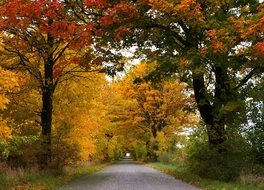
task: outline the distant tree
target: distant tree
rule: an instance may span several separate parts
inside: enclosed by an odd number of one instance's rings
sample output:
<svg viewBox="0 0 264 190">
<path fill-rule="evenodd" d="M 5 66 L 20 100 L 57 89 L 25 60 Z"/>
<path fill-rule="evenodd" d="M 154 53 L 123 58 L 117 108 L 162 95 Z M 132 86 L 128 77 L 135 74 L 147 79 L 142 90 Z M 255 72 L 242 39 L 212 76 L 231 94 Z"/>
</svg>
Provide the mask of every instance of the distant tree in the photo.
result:
<svg viewBox="0 0 264 190">
<path fill-rule="evenodd" d="M 194 100 L 183 91 L 186 90 L 186 83 L 182 83 L 177 80 L 172 80 L 155 83 L 144 81 L 144 77 L 152 70 L 147 63 L 141 63 L 131 70 L 123 79 L 112 84 L 111 97 L 115 101 L 108 105 L 109 109 L 109 118 L 113 123 L 113 135 L 121 135 L 125 137 L 127 146 L 129 144 L 134 146 L 133 141 L 137 140 L 143 142 L 147 145 L 148 153 L 149 154 L 152 144 L 156 139 L 159 132 L 162 132 L 168 143 L 170 138 L 174 138 L 177 134 L 177 133 L 189 127 L 193 127 L 197 123 L 198 119 L 195 115 L 195 113 L 188 112 L 188 109 L 193 106 Z"/>
</svg>

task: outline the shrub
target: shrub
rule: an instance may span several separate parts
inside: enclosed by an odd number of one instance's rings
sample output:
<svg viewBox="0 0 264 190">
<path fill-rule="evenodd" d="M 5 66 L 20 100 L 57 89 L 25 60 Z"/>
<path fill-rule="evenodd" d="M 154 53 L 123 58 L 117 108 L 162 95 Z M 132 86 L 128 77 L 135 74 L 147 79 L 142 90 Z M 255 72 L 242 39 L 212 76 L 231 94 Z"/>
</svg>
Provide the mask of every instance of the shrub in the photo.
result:
<svg viewBox="0 0 264 190">
<path fill-rule="evenodd" d="M 244 185 L 254 185 L 256 186 L 260 184 L 264 184 L 264 177 L 262 176 L 255 175 L 251 174 L 245 174 L 241 175 L 239 180 L 241 184 L 242 183 Z"/>
<path fill-rule="evenodd" d="M 51 167 L 55 169 L 58 173 L 62 172 L 63 168 L 68 165 L 75 164 L 76 162 L 80 160 L 80 146 L 74 141 L 71 138 L 72 127 L 66 122 L 65 122 L 61 124 L 63 125 L 58 126 L 54 132 L 52 138 L 52 158 Z"/>
<path fill-rule="evenodd" d="M 205 131 L 195 131 L 190 140 L 189 143 L 185 148 L 186 154 L 186 165 L 189 171 L 203 177 L 225 181 L 231 181 L 237 178 L 240 174 L 243 165 L 246 161 L 247 155 L 247 144 L 240 134 L 234 132 L 230 132 L 228 140 L 224 143 L 225 151 L 220 153 L 216 148 L 209 147 L 207 140 Z"/>
<path fill-rule="evenodd" d="M 176 156 L 176 151 L 169 151 L 167 152 L 163 152 L 159 155 L 158 160 L 159 162 L 166 163 L 173 163 Z"/>
<path fill-rule="evenodd" d="M 107 151 L 109 159 L 112 160 L 116 160 L 120 159 L 123 154 L 122 153 L 122 149 L 121 149 L 122 147 L 120 145 L 120 141 L 121 139 L 117 136 L 113 136 L 115 137 L 112 137 L 108 143 Z"/>
<path fill-rule="evenodd" d="M 146 145 L 142 142 L 143 143 L 139 142 L 135 142 L 133 145 L 134 151 L 134 155 L 136 160 L 140 160 L 145 161 L 147 157 L 147 149 Z"/>
<path fill-rule="evenodd" d="M 37 136 L 23 136 L 13 135 L 12 140 L 9 141 L 7 145 L 5 150 L 6 158 L 6 162 L 9 166 L 14 168 L 19 167 L 29 167 L 37 165 L 37 158 L 39 151 L 39 137 Z"/>
<path fill-rule="evenodd" d="M 148 161 L 157 161 L 158 157 L 159 143 L 157 140 L 158 139 L 152 138 L 146 143 L 146 149 L 147 153 L 146 158 Z"/>
</svg>

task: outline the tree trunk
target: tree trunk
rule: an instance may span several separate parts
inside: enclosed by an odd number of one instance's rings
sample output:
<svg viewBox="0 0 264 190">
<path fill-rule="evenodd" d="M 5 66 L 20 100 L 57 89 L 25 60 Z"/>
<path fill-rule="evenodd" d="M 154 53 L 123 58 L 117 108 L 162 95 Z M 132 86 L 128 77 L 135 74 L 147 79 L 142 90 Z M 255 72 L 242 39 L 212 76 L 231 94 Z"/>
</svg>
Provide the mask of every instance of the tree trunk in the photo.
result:
<svg viewBox="0 0 264 190">
<path fill-rule="evenodd" d="M 53 108 L 52 101 L 52 93 L 53 95 L 52 89 L 51 89 L 48 87 L 47 87 L 42 90 L 42 104 L 41 119 L 41 123 L 43 139 L 43 148 L 44 154 L 43 152 L 43 157 L 41 160 L 43 167 L 47 167 L 50 162 L 51 158 L 51 135 L 52 117 L 52 106 Z"/>
<path fill-rule="evenodd" d="M 193 85 L 195 97 L 197 103 L 198 109 L 203 120 L 205 122 L 208 136 L 208 140 L 211 147 L 217 148 L 220 152 L 224 149 L 223 144 L 226 140 L 226 135 L 225 124 L 224 120 L 219 114 L 221 106 L 216 106 L 212 103 L 216 102 L 220 103 L 221 95 L 219 94 L 215 94 L 215 96 L 212 102 L 209 101 L 209 99 L 206 94 L 206 88 L 203 74 L 197 74 L 193 73 Z M 220 84 L 215 84 L 218 85 Z"/>
<path fill-rule="evenodd" d="M 53 94 L 54 90 L 53 77 L 53 65 L 52 56 L 48 56 L 50 57 L 45 61 L 44 72 L 44 83 L 42 89 L 42 104 L 41 119 L 41 123 L 43 139 L 43 155 L 41 159 L 41 163 L 42 167 L 48 167 L 49 163 L 50 163 L 52 154 L 51 149 L 51 135 L 52 123 L 53 103 Z"/>
<path fill-rule="evenodd" d="M 52 51 L 54 43 L 54 40 L 51 34 L 48 33 L 47 38 L 47 45 L 48 43 L 47 49 L 48 47 L 46 58 L 45 56 L 43 57 L 44 61 L 44 77 L 42 86 L 41 91 L 42 89 L 42 103 L 41 118 L 41 122 L 43 141 L 43 154 L 41 158 L 41 166 L 46 169 L 49 165 L 51 161 L 52 154 L 51 149 L 52 141 L 51 137 L 52 131 L 52 125 L 53 103 L 53 94 L 55 89 L 55 85 L 53 79 L 53 68 L 54 64 L 53 55 Z M 50 20 L 49 18 L 48 23 L 50 26 L 53 22 L 52 18 Z"/>
<path fill-rule="evenodd" d="M 226 132 L 224 124 L 216 123 L 216 122 L 212 124 L 214 125 L 207 125 L 208 140 L 210 145 L 214 148 L 217 148 L 219 152 L 222 152 L 225 148 L 223 143 L 225 142 L 227 138 L 226 137 Z"/>
</svg>

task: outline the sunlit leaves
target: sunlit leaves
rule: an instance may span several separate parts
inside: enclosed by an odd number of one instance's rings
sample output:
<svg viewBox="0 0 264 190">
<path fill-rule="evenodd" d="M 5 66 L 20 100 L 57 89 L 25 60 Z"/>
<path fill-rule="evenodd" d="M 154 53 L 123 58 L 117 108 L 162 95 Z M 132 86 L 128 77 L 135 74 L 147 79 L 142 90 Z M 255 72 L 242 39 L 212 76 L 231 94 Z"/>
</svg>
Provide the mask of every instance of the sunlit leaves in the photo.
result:
<svg viewBox="0 0 264 190">
<path fill-rule="evenodd" d="M 201 9 L 201 5 L 198 1 L 194 0 L 183 0 L 175 2 L 166 0 L 150 0 L 149 3 L 153 8 L 171 15 L 176 18 L 182 20 L 186 20 L 187 23 L 190 23 L 199 27 L 199 24 L 204 24 L 204 17 L 203 13 Z"/>
<path fill-rule="evenodd" d="M 110 120 L 114 123 L 113 128 L 113 134 L 119 136 L 124 136 L 126 140 L 126 144 L 122 145 L 130 149 L 134 149 L 135 152 L 144 150 L 140 148 L 144 145 L 135 144 L 134 141 L 139 140 L 142 142 L 150 142 L 150 140 L 154 147 L 160 131 L 166 139 L 161 147 L 160 153 L 165 150 L 168 144 L 172 143 L 168 140 L 175 137 L 177 133 L 185 128 L 192 127 L 196 124 L 198 120 L 195 114 L 189 113 L 184 109 L 193 106 L 193 100 L 189 95 L 184 93 L 184 90 L 188 85 L 177 80 L 161 81 L 155 84 L 149 81 L 145 81 L 144 78 L 148 72 L 154 69 L 148 64 L 143 62 L 132 69 L 125 78 L 111 85 L 111 98 L 115 100 L 109 103 L 109 114 Z M 147 147 L 148 152 L 150 147 Z M 142 154 L 138 152 L 137 154 Z"/>
<path fill-rule="evenodd" d="M 9 98 L 8 100 L 7 93 L 9 92 L 16 91 L 18 89 L 19 85 L 19 81 L 18 76 L 14 73 L 9 71 L 3 70 L 0 66 L 0 110 L 5 108 L 5 106 L 8 102 L 9 104 Z"/>
<path fill-rule="evenodd" d="M 57 139 L 58 135 L 62 139 L 54 141 L 54 149 L 58 146 L 65 146 L 60 148 L 65 154 L 72 157 L 72 160 L 80 160 L 85 161 L 89 160 L 101 149 L 97 147 L 97 142 L 100 141 L 99 137 L 103 132 L 103 127 L 105 122 L 104 119 L 104 106 L 101 101 L 101 93 L 106 82 L 103 74 L 87 73 L 83 77 L 77 80 L 69 81 L 59 86 L 56 92 L 54 100 L 54 138 Z M 75 153 L 68 155 L 67 149 L 70 146 Z M 57 157 L 61 156 L 56 153 Z"/>
<path fill-rule="evenodd" d="M 6 122 L 2 120 L 1 116 L 0 119 L 0 143 L 4 141 L 7 141 L 11 139 L 12 138 L 11 129 L 8 127 Z"/>
</svg>

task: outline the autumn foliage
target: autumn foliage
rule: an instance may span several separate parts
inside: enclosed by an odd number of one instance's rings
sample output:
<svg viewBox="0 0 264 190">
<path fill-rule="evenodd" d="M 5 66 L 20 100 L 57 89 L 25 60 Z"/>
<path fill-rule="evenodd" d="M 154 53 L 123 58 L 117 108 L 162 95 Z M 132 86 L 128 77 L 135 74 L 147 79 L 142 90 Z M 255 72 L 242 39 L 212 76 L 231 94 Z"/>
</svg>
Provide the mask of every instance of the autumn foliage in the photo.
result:
<svg viewBox="0 0 264 190">
<path fill-rule="evenodd" d="M 42 105 L 40 117 L 40 124 L 42 129 L 43 141 L 43 154 L 40 161 L 45 168 L 51 160 L 51 142 L 53 118 L 53 99 L 55 91 L 58 85 L 65 81 L 72 79 L 74 77 L 83 77 L 82 74 L 86 72 L 104 72 L 103 59 L 92 51 L 91 46 L 95 39 L 100 38 L 106 32 L 105 28 L 114 24 L 134 17 L 136 13 L 128 3 L 122 2 L 113 5 L 105 1 L 86 1 L 82 2 L 68 1 L 54 1 L 38 0 L 34 1 L 24 0 L 10 0 L 12 1 L 1 2 L 0 15 L 0 20 L 1 42 L 3 45 L 1 52 L 5 60 L 2 65 L 8 69 L 14 69 L 29 74 L 37 84 L 37 88 L 41 91 L 41 103 Z M 91 15 L 83 17 L 83 10 L 90 12 L 84 15 Z"/>
<path fill-rule="evenodd" d="M 135 1 L 125 0 L 6 0 L 0 2 L 0 170 L 2 165 L 13 167 L 37 167 L 41 169 L 54 168 L 59 174 L 66 167 L 74 166 L 78 163 L 117 160 L 127 152 L 131 152 L 134 158 L 140 160 L 173 160 L 189 158 L 191 163 L 204 163 L 208 173 L 216 174 L 218 163 L 223 163 L 221 172 L 225 172 L 230 165 L 237 157 L 236 147 L 242 142 L 246 146 L 252 146 L 261 164 L 261 149 L 257 144 L 263 140 L 261 135 L 263 104 L 263 73 L 264 43 L 263 39 L 264 27 L 264 4 L 256 0 L 242 1 L 224 0 L 139 0 Z M 239 170 L 231 176 L 234 180 L 243 169 L 239 164 Z M 194 132 L 199 127 L 202 131 L 197 130 L 189 141 L 187 135 Z M 140 63 L 136 64 L 129 59 L 136 57 Z M 187 147 L 176 146 L 182 142 L 186 143 Z M 226 157 L 230 157 L 231 162 L 224 162 Z M 211 159 L 200 162 L 206 156 Z M 183 153 L 176 157 L 176 151 Z M 197 143 L 203 146 L 197 148 Z"/>
<path fill-rule="evenodd" d="M 141 151 L 146 151 L 145 159 L 154 159 L 163 152 L 167 151 L 173 141 L 177 141 L 175 133 L 178 133 L 183 130 L 194 127 L 197 123 L 198 119 L 195 114 L 187 112 L 185 109 L 193 106 L 193 101 L 191 97 L 184 93 L 184 89 L 186 89 L 187 85 L 176 80 L 163 81 L 157 84 L 148 81 L 144 81 L 144 77 L 150 72 L 151 68 L 148 64 L 143 62 L 135 67 L 125 78 L 113 84 L 110 90 L 111 98 L 114 102 L 110 102 L 109 113 L 110 120 L 113 124 L 113 135 L 125 138 L 126 140 L 123 146 L 136 154 L 145 154 Z M 160 146 L 155 147 L 154 143 L 160 143 Z M 166 142 L 160 142 L 167 138 Z"/>
</svg>

